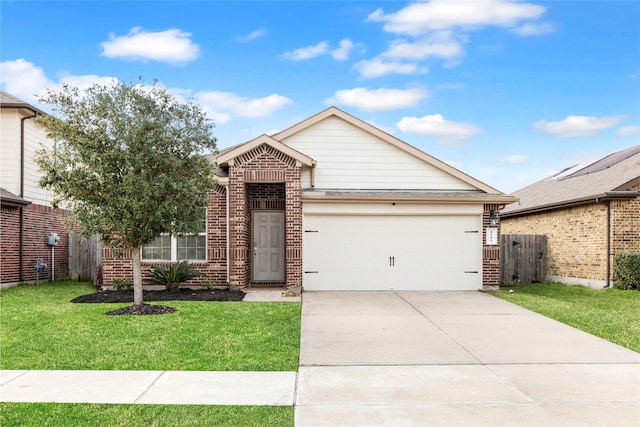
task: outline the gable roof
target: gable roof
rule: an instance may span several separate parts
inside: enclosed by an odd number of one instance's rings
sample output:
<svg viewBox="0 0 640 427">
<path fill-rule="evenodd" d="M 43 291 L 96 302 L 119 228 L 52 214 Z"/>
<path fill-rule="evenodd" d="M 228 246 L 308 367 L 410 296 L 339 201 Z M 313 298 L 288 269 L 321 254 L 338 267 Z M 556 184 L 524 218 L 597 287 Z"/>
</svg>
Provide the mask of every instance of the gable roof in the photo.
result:
<svg viewBox="0 0 640 427">
<path fill-rule="evenodd" d="M 602 200 L 640 197 L 640 191 L 635 191 L 633 187 L 640 184 L 640 145 L 612 153 L 594 162 L 573 166 L 558 173 L 512 193 L 512 195 L 519 198 L 520 202 L 506 207 L 502 212 L 503 217 L 514 216 Z"/>
<path fill-rule="evenodd" d="M 336 107 L 332 106 L 327 109 L 280 132 L 273 135 L 273 138 L 282 141 L 291 136 L 329 117 L 334 116 L 339 118 L 363 130 L 421 160 L 449 174 L 472 186 L 489 194 L 502 194 L 500 191 L 474 178 L 442 161 L 391 135 L 368 123 L 351 115 Z"/>
<path fill-rule="evenodd" d="M 243 144 L 236 146 L 221 153 L 216 156 L 216 163 L 221 166 L 226 164 L 233 159 L 261 145 L 266 144 L 296 160 L 305 165 L 310 167 L 314 165 L 315 161 L 311 158 L 267 135 L 264 134 L 256 138 Z"/>
<path fill-rule="evenodd" d="M 46 113 L 23 100 L 12 95 L 5 91 L 0 90 L 0 107 L 5 108 L 28 109 L 35 113 L 40 114 L 46 114 Z"/>
</svg>

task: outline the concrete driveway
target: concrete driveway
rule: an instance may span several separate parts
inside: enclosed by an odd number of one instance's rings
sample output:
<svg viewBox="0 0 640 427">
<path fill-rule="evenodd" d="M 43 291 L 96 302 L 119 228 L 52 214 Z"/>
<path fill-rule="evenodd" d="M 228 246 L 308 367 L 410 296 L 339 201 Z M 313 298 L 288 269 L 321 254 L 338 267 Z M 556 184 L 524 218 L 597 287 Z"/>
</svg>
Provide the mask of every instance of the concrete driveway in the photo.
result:
<svg viewBox="0 0 640 427">
<path fill-rule="evenodd" d="M 303 296 L 300 364 L 296 402 L 296 426 L 350 425 L 382 426 L 640 426 L 640 354 L 636 353 L 481 292 L 305 292 Z"/>
</svg>

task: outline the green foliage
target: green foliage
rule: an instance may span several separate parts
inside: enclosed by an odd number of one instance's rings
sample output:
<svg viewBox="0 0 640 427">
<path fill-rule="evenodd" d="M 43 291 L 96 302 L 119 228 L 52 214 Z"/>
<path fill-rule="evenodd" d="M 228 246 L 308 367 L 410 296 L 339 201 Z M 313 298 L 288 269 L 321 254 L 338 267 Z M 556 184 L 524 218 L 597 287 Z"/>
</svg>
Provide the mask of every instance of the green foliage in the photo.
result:
<svg viewBox="0 0 640 427">
<path fill-rule="evenodd" d="M 206 280 L 203 282 L 203 286 L 204 286 L 209 290 L 214 290 L 216 285 L 215 282 L 215 281 L 210 280 Z"/>
<path fill-rule="evenodd" d="M 56 192 L 56 203 L 64 201 L 73 211 L 72 220 L 82 226 L 85 234 L 99 234 L 103 242 L 111 247 L 132 249 L 149 242 L 162 233 L 196 233 L 201 226 L 201 213 L 207 202 L 207 192 L 215 183 L 212 173 L 212 164 L 199 152 L 215 149 L 215 139 L 210 133 L 213 126 L 198 105 L 179 101 L 156 83 L 151 86 L 115 82 L 110 85 L 95 85 L 84 91 L 65 85 L 60 90 L 48 92 L 40 101 L 53 106 L 55 116 L 41 116 L 38 121 L 47 128 L 48 136 L 56 142 L 55 151 L 41 150 L 36 160 L 43 173 L 40 185 Z"/>
<path fill-rule="evenodd" d="M 68 302 L 77 296 L 95 292 L 91 282 L 59 282 L 37 285 L 23 285 L 1 291 L 0 330 L 0 369 L 91 370 L 291 371 L 296 371 L 298 367 L 300 338 L 300 303 L 268 303 L 172 301 L 171 306 L 179 310 L 170 316 L 106 316 L 105 312 L 123 307 L 128 304 L 75 304 Z"/>
<path fill-rule="evenodd" d="M 182 261 L 171 265 L 167 268 L 159 265 L 154 266 L 150 271 L 150 276 L 147 278 L 148 282 L 159 285 L 164 285 L 168 291 L 177 291 L 180 284 L 192 279 L 201 275 L 201 273 L 193 268 L 187 261 Z"/>
<path fill-rule="evenodd" d="M 114 278 L 112 281 L 113 285 L 116 289 L 117 290 L 127 290 L 131 288 L 132 287 L 132 283 L 130 279 L 122 278 Z"/>
<path fill-rule="evenodd" d="M 42 148 L 34 158 L 43 173 L 39 185 L 54 192 L 54 206 L 62 203 L 73 212 L 67 219 L 67 225 L 78 224 L 85 236 L 97 234 L 108 247 L 132 251 L 134 278 L 134 303 L 142 304 L 142 275 L 140 265 L 141 247 L 163 233 L 186 234 L 197 233 L 201 226 L 201 213 L 208 203 L 208 192 L 215 184 L 212 165 L 201 153 L 206 150 L 214 150 L 216 139 L 210 134 L 213 126 L 199 105 L 180 101 L 155 82 L 150 86 L 143 83 L 131 84 L 115 81 L 104 85 L 96 84 L 83 91 L 67 85 L 58 90 L 50 90 L 39 101 L 52 106 L 54 115 L 38 116 L 38 122 L 46 128 L 47 134 L 56 144 L 50 149 Z"/>
<path fill-rule="evenodd" d="M 136 427 L 140 426 L 159 427 L 242 426 L 285 427 L 294 425 L 294 408 L 290 406 L 229 406 L 207 405 L 150 405 L 128 404 L 84 404 L 62 403 L 16 403 L 2 402 L 0 406 L 0 426 L 39 427 L 84 427 L 89 425 L 93 427 Z"/>
<path fill-rule="evenodd" d="M 614 274 L 616 282 L 616 288 L 621 289 L 640 289 L 640 252 L 618 252 L 614 258 Z"/>
<path fill-rule="evenodd" d="M 559 283 L 537 283 L 539 284 L 520 285 L 509 287 L 501 287 L 499 292 L 490 292 L 496 296 L 589 333 L 638 352 L 640 351 L 640 292 L 627 290 L 609 289 L 592 289 L 579 286 L 570 286 Z"/>
</svg>

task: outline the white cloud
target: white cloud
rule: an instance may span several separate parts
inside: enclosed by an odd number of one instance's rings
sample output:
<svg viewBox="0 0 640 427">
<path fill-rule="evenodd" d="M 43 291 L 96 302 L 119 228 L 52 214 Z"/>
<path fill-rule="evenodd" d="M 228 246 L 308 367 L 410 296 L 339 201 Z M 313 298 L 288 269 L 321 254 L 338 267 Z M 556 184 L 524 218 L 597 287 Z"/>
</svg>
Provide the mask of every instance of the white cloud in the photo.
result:
<svg viewBox="0 0 640 427">
<path fill-rule="evenodd" d="M 280 56 L 293 61 L 297 61 L 309 59 L 322 55 L 328 52 L 329 47 L 328 42 L 324 41 L 315 45 L 299 48 L 292 51 L 286 52 Z"/>
<path fill-rule="evenodd" d="M 555 28 L 553 24 L 546 22 L 542 23 L 527 23 L 517 27 L 513 28 L 512 31 L 517 34 L 523 36 L 532 36 L 543 35 L 551 33 L 555 31 Z"/>
<path fill-rule="evenodd" d="M 185 63 L 194 60 L 199 56 L 200 50 L 199 46 L 190 39 L 191 35 L 176 28 L 158 32 L 147 32 L 136 26 L 127 35 L 121 36 L 109 35 L 109 40 L 101 43 L 103 50 L 102 55 L 111 58 L 122 58 L 134 60 L 149 60 L 179 64 Z"/>
<path fill-rule="evenodd" d="M 502 158 L 502 162 L 508 164 L 524 164 L 529 163 L 530 160 L 528 156 L 524 155 L 507 155 Z"/>
<path fill-rule="evenodd" d="M 436 30 L 459 28 L 464 29 L 472 29 L 492 26 L 513 27 L 523 20 L 532 20 L 540 18 L 545 12 L 545 7 L 529 3 L 500 0 L 490 0 L 461 2 L 448 0 L 431 0 L 433 1 L 414 3 L 396 12 L 386 14 L 382 9 L 378 9 L 369 15 L 367 21 L 384 22 L 384 30 L 388 32 L 413 35 L 424 34 Z"/>
<path fill-rule="evenodd" d="M 259 29 L 251 32 L 245 35 L 244 35 L 237 37 L 238 42 L 246 43 L 255 40 L 264 36 L 268 33 L 266 29 Z"/>
<path fill-rule="evenodd" d="M 423 60 L 429 57 L 454 58 L 461 56 L 463 53 L 462 45 L 456 40 L 450 32 L 439 32 L 417 41 L 396 40 L 391 43 L 389 49 L 381 55 L 385 57 L 397 59 Z"/>
<path fill-rule="evenodd" d="M 54 83 L 47 78 L 42 68 L 26 60 L 22 59 L 4 61 L 0 63 L 0 81 L 3 85 L 5 90 L 13 95 L 34 103 L 39 95 L 43 95 L 46 88 L 54 86 Z"/>
<path fill-rule="evenodd" d="M 229 92 L 213 91 L 195 93 L 194 97 L 218 123 L 224 123 L 230 121 L 233 115 L 243 117 L 260 117 L 267 116 L 287 105 L 294 103 L 290 98 L 277 94 L 272 94 L 268 96 L 260 98 L 248 98 Z"/>
<path fill-rule="evenodd" d="M 350 51 L 356 46 L 350 39 L 344 39 L 339 42 L 340 47 L 333 50 L 331 54 L 332 54 L 333 58 L 340 61 L 347 60 L 349 56 Z"/>
<path fill-rule="evenodd" d="M 384 111 L 412 107 L 416 106 L 420 101 L 428 96 L 427 90 L 420 88 L 416 88 L 404 90 L 400 89 L 388 89 L 384 88 L 372 90 L 360 87 L 352 89 L 336 91 L 333 97 L 328 100 L 329 103 L 334 104 L 346 105 L 368 111 Z"/>
<path fill-rule="evenodd" d="M 422 67 L 412 63 L 405 63 L 394 61 L 386 61 L 380 58 L 375 58 L 373 59 L 360 61 L 354 65 L 354 69 L 359 72 L 362 77 L 367 78 L 375 78 L 394 73 L 397 74 L 407 74 L 426 73 L 430 70 L 426 67 Z"/>
<path fill-rule="evenodd" d="M 397 123 L 397 127 L 403 132 L 410 133 L 439 138 L 441 144 L 446 145 L 457 145 L 467 139 L 483 132 L 483 130 L 473 124 L 465 123 L 459 123 L 446 120 L 441 114 L 435 114 L 422 117 L 404 117 Z"/>
<path fill-rule="evenodd" d="M 623 127 L 618 128 L 615 134 L 616 136 L 621 137 L 625 137 L 633 135 L 640 133 L 640 126 L 623 126 Z"/>
<path fill-rule="evenodd" d="M 560 138 L 566 138 L 587 137 L 596 135 L 599 131 L 613 127 L 617 125 L 621 122 L 626 119 L 626 115 L 620 115 L 608 117 L 576 116 L 569 116 L 564 120 L 553 122 L 542 120 L 533 125 L 536 129 Z"/>
<path fill-rule="evenodd" d="M 0 63 L 0 80 L 5 90 L 13 95 L 30 102 L 37 103 L 38 97 L 44 95 L 47 89 L 54 90 L 58 89 L 64 84 L 77 87 L 81 90 L 87 89 L 94 84 L 108 85 L 118 81 L 115 77 L 104 76 L 100 76 L 92 74 L 88 75 L 76 75 L 66 74 L 61 76 L 58 82 L 50 80 L 45 74 L 42 68 L 24 59 L 11 60 Z"/>
</svg>

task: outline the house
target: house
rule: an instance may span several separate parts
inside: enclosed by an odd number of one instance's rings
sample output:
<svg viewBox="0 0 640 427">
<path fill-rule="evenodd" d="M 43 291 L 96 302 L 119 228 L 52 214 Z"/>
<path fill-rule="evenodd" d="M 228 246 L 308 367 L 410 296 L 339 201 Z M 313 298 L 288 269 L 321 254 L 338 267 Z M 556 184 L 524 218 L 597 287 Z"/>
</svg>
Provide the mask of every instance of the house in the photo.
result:
<svg viewBox="0 0 640 427">
<path fill-rule="evenodd" d="M 516 200 L 336 107 L 331 107 L 277 134 L 260 136 L 250 141 L 221 151 L 210 158 L 216 164 L 217 185 L 210 191 L 206 220 L 201 233 L 193 236 L 162 236 L 143 248 L 143 267 L 187 259 L 204 275 L 189 284 L 199 284 L 209 281 L 235 288 L 250 286 L 281 286 L 296 290 L 436 290 L 448 289 L 471 290 L 496 288 L 499 283 L 498 219 L 500 206 Z M 103 251 L 103 281 L 106 286 L 115 278 L 131 277 L 131 261 L 106 247 Z"/>
<path fill-rule="evenodd" d="M 26 102 L 4 91 L 0 91 L 0 139 L 1 145 L 0 160 L 0 284 L 4 287 L 19 283 L 68 276 L 68 234 L 60 219 L 69 212 L 49 207 L 54 195 L 38 186 L 40 176 L 39 169 L 33 160 L 36 151 L 43 146 L 52 146 L 53 142 L 47 138 L 46 131 L 34 123 L 33 118 L 44 112 Z M 58 240 L 56 246 L 46 244 L 52 233 L 58 234 Z M 37 272 L 36 264 L 47 264 L 47 268 Z"/>
<path fill-rule="evenodd" d="M 574 166 L 513 193 L 520 201 L 504 208 L 501 213 L 502 234 L 538 234 L 547 236 L 547 280 L 596 287 L 608 287 L 613 279 L 613 261 L 616 253 L 626 251 L 640 251 L 640 145 L 607 155 L 596 161 Z"/>
</svg>

